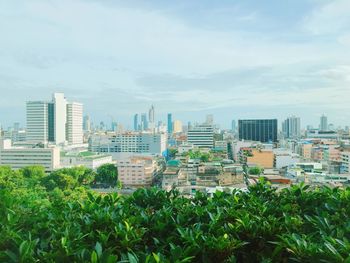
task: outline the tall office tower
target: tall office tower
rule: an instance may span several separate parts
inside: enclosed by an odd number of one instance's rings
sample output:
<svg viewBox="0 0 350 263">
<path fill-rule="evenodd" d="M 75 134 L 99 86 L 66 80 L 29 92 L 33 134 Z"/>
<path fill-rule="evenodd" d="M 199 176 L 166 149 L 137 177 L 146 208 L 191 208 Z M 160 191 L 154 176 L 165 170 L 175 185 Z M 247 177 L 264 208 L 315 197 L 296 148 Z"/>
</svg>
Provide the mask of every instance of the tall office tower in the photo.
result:
<svg viewBox="0 0 350 263">
<path fill-rule="evenodd" d="M 277 142 L 277 131 L 278 133 L 277 119 L 262 119 L 258 120 L 254 119 L 256 120 L 239 120 L 239 139 L 242 140 L 248 140 L 264 142 L 264 143 L 269 142 Z"/>
<path fill-rule="evenodd" d="M 17 122 L 15 122 L 13 128 L 14 131 L 19 131 L 20 128 L 20 124 Z"/>
<path fill-rule="evenodd" d="M 147 130 L 148 128 L 147 114 L 146 113 L 142 113 L 144 114 L 141 114 L 141 128 L 142 132 L 143 130 Z"/>
<path fill-rule="evenodd" d="M 214 146 L 214 130 L 212 125 L 202 124 L 204 125 L 199 125 L 192 128 L 188 130 L 187 135 L 187 141 L 195 146 L 199 147 L 200 148 L 213 148 Z"/>
<path fill-rule="evenodd" d="M 169 135 L 173 133 L 173 129 L 172 114 L 170 113 L 168 113 L 167 118 L 167 131 Z"/>
<path fill-rule="evenodd" d="M 300 138 L 301 134 L 300 123 L 300 118 L 298 117 L 293 116 L 288 118 L 282 123 L 282 130 L 284 138 L 293 138 L 295 139 Z"/>
<path fill-rule="evenodd" d="M 54 93 L 53 95 L 54 111 L 53 115 L 54 117 L 54 140 L 56 145 L 60 144 L 64 144 L 66 141 L 66 136 L 67 114 L 67 102 L 65 98 L 63 93 Z M 51 120 L 51 118 L 49 115 L 49 120 Z"/>
<path fill-rule="evenodd" d="M 189 121 L 187 124 L 187 130 L 191 130 L 193 127 L 192 123 Z"/>
<path fill-rule="evenodd" d="M 213 125 L 214 123 L 214 118 L 212 114 L 208 114 L 206 117 L 206 121 L 205 124 L 209 125 Z"/>
<path fill-rule="evenodd" d="M 73 145 L 76 144 L 82 144 L 83 142 L 83 106 L 81 103 L 73 102 L 72 102 L 67 104 L 67 123 L 66 136 L 68 143 Z"/>
<path fill-rule="evenodd" d="M 326 116 L 324 115 L 323 114 L 320 118 L 320 127 L 319 127 L 321 131 L 327 131 L 328 129 L 328 120 Z"/>
<path fill-rule="evenodd" d="M 36 142 L 48 142 L 48 103 L 43 101 L 30 101 L 26 103 L 26 123 L 27 137 L 27 141 Z"/>
<path fill-rule="evenodd" d="M 179 120 L 174 120 L 173 125 L 173 133 L 181 133 L 183 131 L 182 122 Z"/>
<path fill-rule="evenodd" d="M 155 110 L 153 105 L 152 105 L 149 111 L 149 122 L 151 123 L 155 123 Z"/>
<path fill-rule="evenodd" d="M 27 141 L 38 142 L 51 142 L 57 145 L 66 143 L 68 139 L 67 134 L 71 135 L 71 133 L 77 134 L 77 124 L 80 128 L 78 129 L 82 131 L 82 105 L 78 103 L 72 103 L 72 105 L 68 107 L 63 93 L 54 93 L 51 102 L 39 101 L 29 101 L 26 106 L 27 118 Z M 68 126 L 68 117 L 67 112 L 68 108 L 72 111 L 69 119 L 70 123 Z M 73 128 L 71 131 L 67 131 L 67 127 Z M 71 141 L 76 141 L 76 139 L 71 139 Z M 74 135 L 72 138 L 78 135 Z"/>
<path fill-rule="evenodd" d="M 85 115 L 83 121 L 83 129 L 84 131 L 89 132 L 91 131 L 91 124 L 90 117 L 87 115 Z"/>
<path fill-rule="evenodd" d="M 135 113 L 133 123 L 134 131 L 138 131 L 139 129 L 139 116 L 140 115 L 136 114 Z"/>
<path fill-rule="evenodd" d="M 232 120 L 231 125 L 231 129 L 232 131 L 236 131 L 236 121 L 234 120 Z"/>
</svg>

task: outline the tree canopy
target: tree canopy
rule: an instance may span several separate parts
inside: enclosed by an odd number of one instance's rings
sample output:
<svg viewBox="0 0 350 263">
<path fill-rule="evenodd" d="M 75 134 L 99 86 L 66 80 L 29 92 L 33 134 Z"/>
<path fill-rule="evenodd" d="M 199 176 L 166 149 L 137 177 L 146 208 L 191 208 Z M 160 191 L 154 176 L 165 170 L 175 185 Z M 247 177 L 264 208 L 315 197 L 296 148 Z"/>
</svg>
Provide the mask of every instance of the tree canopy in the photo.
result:
<svg viewBox="0 0 350 263">
<path fill-rule="evenodd" d="M 23 176 L 23 170 L 13 171 L 7 167 L 0 167 L 0 262 L 176 262 L 344 262 L 349 262 L 350 240 L 349 220 L 350 208 L 350 188 L 345 189 L 322 187 L 311 189 L 304 185 L 296 185 L 279 191 L 262 181 L 243 192 L 236 190 L 231 193 L 217 192 L 211 197 L 204 193 L 197 192 L 192 199 L 181 197 L 177 191 L 166 192 L 155 188 L 138 190 L 130 196 L 120 196 L 113 194 L 102 196 L 80 185 L 78 180 L 81 171 L 59 171 L 55 175 L 65 178 L 69 176 L 75 180 L 77 185 L 73 188 L 61 190 L 59 186 L 50 191 L 40 179 L 34 185 L 30 175 Z M 58 186 L 71 184 L 60 180 L 54 181 Z"/>
</svg>

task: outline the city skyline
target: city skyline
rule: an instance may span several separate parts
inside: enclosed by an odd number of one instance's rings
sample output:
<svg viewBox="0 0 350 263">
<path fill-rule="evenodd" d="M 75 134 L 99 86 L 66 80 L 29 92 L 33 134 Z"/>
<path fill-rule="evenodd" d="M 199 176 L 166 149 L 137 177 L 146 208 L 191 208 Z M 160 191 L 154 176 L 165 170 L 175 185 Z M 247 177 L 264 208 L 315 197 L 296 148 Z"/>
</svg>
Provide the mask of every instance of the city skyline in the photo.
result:
<svg viewBox="0 0 350 263">
<path fill-rule="evenodd" d="M 157 110 L 158 117 L 165 121 L 168 111 L 183 122 L 201 120 L 208 114 L 213 114 L 216 122 L 225 128 L 229 128 L 232 119 L 261 118 L 277 118 L 280 122 L 291 114 L 302 118 L 302 127 L 310 124 L 317 128 L 320 115 L 325 114 L 334 125 L 346 126 L 350 117 L 347 99 L 350 95 L 349 33 L 350 15 L 350 2 L 345 0 L 333 1 L 299 0 L 283 4 L 276 1 L 219 1 L 180 1 L 175 3 L 159 1 L 130 1 L 126 2 L 110 1 L 22 1 L 0 2 L 0 32 L 2 36 L 0 58 L 1 75 L 0 122 L 6 127 L 15 122 L 24 123 L 24 101 L 43 98 L 48 94 L 58 91 L 86 105 L 86 112 L 94 120 L 108 121 L 110 114 L 126 127 L 132 128 L 131 119 L 134 113 L 143 111 L 153 104 Z"/>
</svg>

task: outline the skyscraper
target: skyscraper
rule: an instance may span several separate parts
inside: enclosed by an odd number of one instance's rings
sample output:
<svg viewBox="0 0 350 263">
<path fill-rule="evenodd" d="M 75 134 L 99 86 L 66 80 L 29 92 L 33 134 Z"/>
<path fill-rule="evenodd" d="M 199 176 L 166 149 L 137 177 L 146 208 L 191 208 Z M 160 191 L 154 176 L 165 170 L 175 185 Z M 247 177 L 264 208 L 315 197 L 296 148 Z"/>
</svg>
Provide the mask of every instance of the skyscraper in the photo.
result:
<svg viewBox="0 0 350 263">
<path fill-rule="evenodd" d="M 148 127 L 147 114 L 145 113 L 144 112 L 141 116 L 141 130 L 147 130 L 149 126 Z"/>
<path fill-rule="evenodd" d="M 139 129 L 139 115 L 137 114 L 135 114 L 134 117 L 133 125 L 134 129 L 134 131 L 138 131 Z"/>
<path fill-rule="evenodd" d="M 206 117 L 206 121 L 205 124 L 209 125 L 213 125 L 214 121 L 214 118 L 212 114 L 208 114 Z"/>
<path fill-rule="evenodd" d="M 301 133 L 300 124 L 300 118 L 298 117 L 293 116 L 288 118 L 282 123 L 282 130 L 284 138 L 296 138 L 294 139 L 300 138 Z"/>
<path fill-rule="evenodd" d="M 87 115 L 85 115 L 83 121 L 83 130 L 88 132 L 91 131 L 91 124 L 90 117 Z"/>
<path fill-rule="evenodd" d="M 71 143 L 82 141 L 83 137 L 82 128 L 82 104 L 78 103 L 71 103 L 69 107 L 63 93 L 54 93 L 51 102 L 41 101 L 30 101 L 26 103 L 27 125 L 27 141 L 36 142 L 51 142 L 57 144 L 64 144 L 67 140 Z M 68 117 L 67 111 L 71 111 Z M 82 138 L 77 140 L 78 136 Z"/>
<path fill-rule="evenodd" d="M 168 113 L 167 118 L 167 130 L 168 134 L 172 134 L 173 132 L 173 127 L 172 118 L 172 114 L 170 113 Z"/>
<path fill-rule="evenodd" d="M 54 111 L 53 115 L 54 121 L 54 138 L 55 144 L 62 144 L 66 142 L 66 133 L 67 113 L 67 102 L 65 98 L 63 93 L 54 93 L 53 96 Z M 48 119 L 51 119 L 50 115 Z"/>
<path fill-rule="evenodd" d="M 155 110 L 153 105 L 152 105 L 149 111 L 149 122 L 151 123 L 155 123 Z"/>
<path fill-rule="evenodd" d="M 67 104 L 67 118 L 66 135 L 66 139 L 68 143 L 73 145 L 76 144 L 82 144 L 83 142 L 83 105 L 80 103 L 74 102 L 72 102 Z"/>
<path fill-rule="evenodd" d="M 173 125 L 173 132 L 176 133 L 181 133 L 183 131 L 182 122 L 179 120 L 174 120 Z"/>
<path fill-rule="evenodd" d="M 326 116 L 324 115 L 323 114 L 320 118 L 320 127 L 319 127 L 321 131 L 327 131 L 328 129 L 328 120 Z"/>
<path fill-rule="evenodd" d="M 239 139 L 242 140 L 248 140 L 264 142 L 264 143 L 269 142 L 277 142 L 277 119 L 263 119 L 259 120 L 239 120 Z"/>
<path fill-rule="evenodd" d="M 48 121 L 48 103 L 43 101 L 28 101 L 26 104 L 26 123 L 27 137 L 27 141 L 36 142 L 48 142 L 48 128 L 49 130 Z"/>
<path fill-rule="evenodd" d="M 231 129 L 233 132 L 236 131 L 236 121 L 234 120 L 232 120 L 231 125 Z"/>
</svg>

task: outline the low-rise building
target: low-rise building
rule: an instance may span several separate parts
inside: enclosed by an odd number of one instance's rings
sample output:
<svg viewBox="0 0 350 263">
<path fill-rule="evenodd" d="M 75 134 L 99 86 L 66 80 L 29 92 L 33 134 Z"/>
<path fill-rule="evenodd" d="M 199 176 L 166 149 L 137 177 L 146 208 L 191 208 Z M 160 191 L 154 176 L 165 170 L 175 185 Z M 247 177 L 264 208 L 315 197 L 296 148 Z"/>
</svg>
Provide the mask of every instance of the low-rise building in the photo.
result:
<svg viewBox="0 0 350 263">
<path fill-rule="evenodd" d="M 154 174 L 156 170 L 156 161 L 151 157 L 134 156 L 124 160 L 118 161 L 118 177 L 121 182 L 123 186 L 144 187 L 151 186 Z"/>
<path fill-rule="evenodd" d="M 341 161 L 342 165 L 341 170 L 342 168 L 342 173 L 350 173 L 350 151 L 346 151 L 348 152 L 342 152 L 341 155 Z"/>
<path fill-rule="evenodd" d="M 248 165 L 255 165 L 264 168 L 273 168 L 274 166 L 274 155 L 273 151 L 269 150 L 263 150 L 255 149 L 251 149 L 250 154 L 250 156 L 247 156 L 247 160 L 246 161 Z"/>
<path fill-rule="evenodd" d="M 17 147 L 13 147 L 10 140 L 3 140 L 0 144 L 0 165 L 4 165 L 9 166 L 13 169 L 20 169 L 25 167 L 30 166 L 36 165 L 43 166 L 46 172 L 50 172 L 56 169 L 60 168 L 60 149 L 56 147 L 42 148 L 38 147 L 32 148 Z"/>
<path fill-rule="evenodd" d="M 61 167 L 66 167 L 66 168 L 78 166 L 84 166 L 91 169 L 96 169 L 102 165 L 110 163 L 113 163 L 112 157 L 111 155 L 96 153 L 85 151 L 83 152 L 62 152 L 61 155 Z"/>
</svg>

